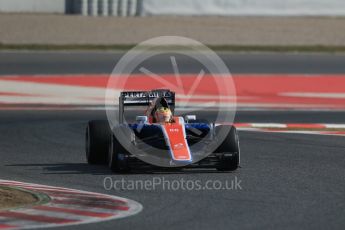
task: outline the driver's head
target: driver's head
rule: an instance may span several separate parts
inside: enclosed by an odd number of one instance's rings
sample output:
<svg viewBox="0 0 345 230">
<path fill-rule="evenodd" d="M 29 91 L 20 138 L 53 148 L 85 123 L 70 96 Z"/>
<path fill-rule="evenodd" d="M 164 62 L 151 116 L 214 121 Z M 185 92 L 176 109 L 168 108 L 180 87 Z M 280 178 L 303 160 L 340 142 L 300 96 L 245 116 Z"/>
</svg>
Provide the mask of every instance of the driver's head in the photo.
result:
<svg viewBox="0 0 345 230">
<path fill-rule="evenodd" d="M 154 114 L 154 116 L 156 120 L 156 122 L 171 122 L 172 118 L 172 113 L 170 109 L 166 107 L 158 107 Z"/>
</svg>

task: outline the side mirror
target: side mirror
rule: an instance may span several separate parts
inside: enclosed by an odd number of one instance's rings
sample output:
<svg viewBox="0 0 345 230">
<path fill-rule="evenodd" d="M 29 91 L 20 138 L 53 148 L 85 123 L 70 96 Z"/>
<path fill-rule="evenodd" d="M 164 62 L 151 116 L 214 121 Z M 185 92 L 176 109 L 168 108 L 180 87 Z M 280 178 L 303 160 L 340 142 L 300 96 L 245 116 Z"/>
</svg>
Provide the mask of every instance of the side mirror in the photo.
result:
<svg viewBox="0 0 345 230">
<path fill-rule="evenodd" d="M 196 115 L 186 115 L 185 118 L 185 122 L 188 123 L 191 121 L 195 121 L 196 119 Z"/>
<path fill-rule="evenodd" d="M 148 121 L 148 117 L 146 116 L 136 116 L 136 122 L 141 123 L 147 123 Z"/>
</svg>

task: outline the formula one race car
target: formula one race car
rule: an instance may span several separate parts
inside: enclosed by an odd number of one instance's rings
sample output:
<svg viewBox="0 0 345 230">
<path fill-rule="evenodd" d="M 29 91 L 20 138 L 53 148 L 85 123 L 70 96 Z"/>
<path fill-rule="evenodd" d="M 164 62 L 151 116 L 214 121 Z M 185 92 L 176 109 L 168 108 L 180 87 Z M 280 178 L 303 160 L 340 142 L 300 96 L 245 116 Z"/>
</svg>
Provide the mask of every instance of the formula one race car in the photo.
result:
<svg viewBox="0 0 345 230">
<path fill-rule="evenodd" d="M 156 159 L 162 159 L 162 162 L 168 162 L 170 167 L 192 167 L 215 168 L 220 171 L 231 171 L 235 170 L 239 167 L 240 156 L 239 140 L 235 126 L 229 125 L 219 125 L 211 123 L 205 120 L 198 120 L 195 115 L 187 115 L 183 117 L 174 116 L 175 104 L 175 93 L 169 90 L 161 89 L 149 91 L 133 91 L 121 92 L 119 99 L 119 123 L 111 128 L 107 120 L 95 120 L 89 121 L 86 131 L 86 157 L 89 164 L 107 164 L 114 172 L 127 172 L 134 168 L 136 169 L 141 165 L 152 165 L 152 162 L 148 161 L 141 157 L 146 154 L 139 153 L 143 150 L 150 157 Z M 132 123 L 124 122 L 124 108 L 130 106 L 145 106 L 146 110 L 145 114 L 141 116 L 136 116 L 136 121 Z M 204 147 L 210 146 L 217 141 L 217 134 L 223 132 L 223 138 L 215 148 L 204 157 L 198 158 L 197 148 L 193 148 L 200 142 L 206 141 Z"/>
</svg>

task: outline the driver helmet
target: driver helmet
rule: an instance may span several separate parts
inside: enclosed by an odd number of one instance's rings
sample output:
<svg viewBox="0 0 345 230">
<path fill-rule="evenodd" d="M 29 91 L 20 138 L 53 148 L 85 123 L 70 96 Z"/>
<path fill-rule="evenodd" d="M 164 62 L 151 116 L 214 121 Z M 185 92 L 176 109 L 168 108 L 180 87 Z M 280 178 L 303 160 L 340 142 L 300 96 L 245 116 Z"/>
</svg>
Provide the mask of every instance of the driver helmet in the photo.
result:
<svg viewBox="0 0 345 230">
<path fill-rule="evenodd" d="M 170 109 L 166 107 L 158 107 L 154 114 L 154 115 L 156 122 L 161 123 L 165 123 L 163 122 L 167 123 L 172 121 L 172 113 Z"/>
</svg>

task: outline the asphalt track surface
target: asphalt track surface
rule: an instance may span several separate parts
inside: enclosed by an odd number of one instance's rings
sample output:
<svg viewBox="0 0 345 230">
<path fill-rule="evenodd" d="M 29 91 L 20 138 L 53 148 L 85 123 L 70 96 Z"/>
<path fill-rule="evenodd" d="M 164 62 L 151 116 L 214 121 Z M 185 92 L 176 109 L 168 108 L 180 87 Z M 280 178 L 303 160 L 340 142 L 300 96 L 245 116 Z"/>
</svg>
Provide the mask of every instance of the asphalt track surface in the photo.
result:
<svg viewBox="0 0 345 230">
<path fill-rule="evenodd" d="M 144 206 L 144 210 L 136 216 L 107 222 L 69 227 L 67 229 L 231 229 L 344 229 L 345 225 L 345 142 L 344 137 L 295 134 L 262 133 L 256 132 L 240 132 L 241 148 L 241 168 L 234 172 L 219 173 L 213 170 L 158 171 L 145 171 L 122 175 L 113 174 L 105 166 L 91 166 L 86 164 L 84 149 L 84 133 L 87 121 L 93 119 L 105 119 L 105 111 L 0 111 L 0 171 L 1 179 L 6 179 L 66 187 L 121 196 L 138 201 Z M 159 186 L 153 190 L 136 189 L 132 190 L 104 190 L 103 179 L 109 176 L 114 180 L 152 180 L 154 176 L 168 181 L 181 180 L 217 180 L 222 181 L 241 180 L 241 189 L 233 190 L 164 190 Z M 267 111 L 239 111 L 236 117 L 237 122 L 345 123 L 345 112 Z M 45 66 L 45 61 L 34 63 L 35 59 L 18 59 L 18 68 L 1 66 L 1 74 L 30 73 L 42 73 L 47 70 L 58 74 L 63 68 Z M 287 72 L 296 67 L 294 71 L 319 73 L 321 68 L 314 63 L 315 69 L 298 61 L 279 67 L 265 63 L 265 72 Z M 331 60 L 338 60 L 337 65 L 324 56 L 319 58 L 329 60 L 322 71 L 344 73 L 343 56 L 330 56 Z M 106 67 L 94 66 L 97 72 L 107 72 Z M 248 71 L 244 62 L 238 72 Z M 69 74 L 78 68 L 70 65 Z M 214 114 L 203 112 L 202 116 L 208 117 Z M 260 68 L 256 67 L 252 72 L 259 72 Z M 280 60 L 291 56 L 281 55 Z M 0 63 L 9 62 L 1 58 Z M 28 63 L 20 67 L 19 63 Z M 69 65 L 66 60 L 65 67 Z"/>
<path fill-rule="evenodd" d="M 111 73 L 117 62 L 123 55 L 123 53 L 115 52 L 53 52 L 0 52 L 0 74 L 69 74 L 86 73 L 90 74 L 99 73 Z M 232 73 L 253 73 L 257 74 L 264 73 L 321 73 L 345 73 L 345 54 L 299 54 L 255 53 L 251 54 L 239 53 L 219 53 L 219 55 Z M 169 57 L 175 55 L 180 73 L 199 73 L 200 69 L 200 64 L 192 59 L 184 55 L 168 54 L 153 57 L 142 63 L 146 68 L 156 73 L 172 73 L 173 71 Z"/>
<path fill-rule="evenodd" d="M 221 173 L 211 170 L 199 170 L 164 172 L 155 171 L 151 172 L 144 171 L 126 175 L 118 175 L 111 173 L 105 166 L 90 166 L 85 163 L 84 150 L 84 137 L 85 125 L 89 119 L 101 119 L 105 117 L 104 111 L 0 111 L 0 137 L 1 161 L 0 174 L 2 179 L 7 179 L 73 188 L 122 196 L 138 201 L 144 206 L 144 210 L 136 216 L 108 222 L 70 227 L 65 228 L 70 229 L 140 229 L 283 229 L 342 229 L 345 225 L 345 197 L 345 160 L 344 156 L 345 148 L 344 137 L 244 132 L 240 132 L 242 159 L 241 169 L 231 173 Z M 171 182 L 178 179 L 206 181 L 210 180 L 231 181 L 236 177 L 242 181 L 240 190 L 176 190 L 164 190 L 159 186 L 153 190 L 104 190 L 103 181 L 108 175 L 114 180 L 151 180 L 154 176 Z M 341 112 L 328 113 L 310 112 L 239 112 L 237 122 L 265 122 L 269 121 L 294 122 L 301 118 L 313 122 L 335 122 L 334 118 L 338 118 L 338 122 L 344 122 L 345 113 Z"/>
</svg>

